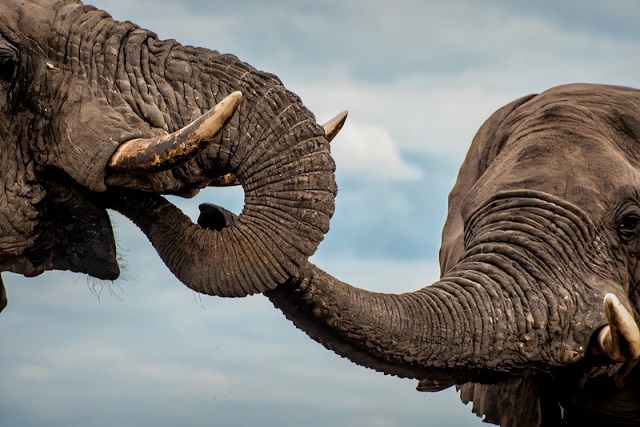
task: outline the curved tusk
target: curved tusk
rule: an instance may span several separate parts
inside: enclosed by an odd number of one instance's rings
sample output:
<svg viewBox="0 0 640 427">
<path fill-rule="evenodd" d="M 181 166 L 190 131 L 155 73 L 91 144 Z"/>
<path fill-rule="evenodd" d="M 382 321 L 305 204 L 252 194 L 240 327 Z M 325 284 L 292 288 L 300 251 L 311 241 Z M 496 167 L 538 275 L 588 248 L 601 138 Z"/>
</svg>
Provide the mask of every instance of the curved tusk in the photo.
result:
<svg viewBox="0 0 640 427">
<path fill-rule="evenodd" d="M 640 330 L 633 317 L 614 294 L 609 293 L 604 296 L 604 309 L 609 324 L 601 329 L 597 338 L 597 342 L 602 352 L 613 360 L 623 362 L 640 359 Z"/>
<path fill-rule="evenodd" d="M 349 112 L 345 110 L 327 122 L 323 126 L 324 130 L 326 139 L 330 142 L 335 138 L 343 126 L 345 122 Z"/>
<path fill-rule="evenodd" d="M 156 172 L 171 169 L 190 159 L 208 146 L 222 129 L 228 119 L 232 116 L 242 99 L 242 92 L 236 91 L 229 95 L 209 111 L 183 128 L 171 134 L 155 138 L 139 138 L 127 141 L 119 146 L 109 161 L 109 167 L 118 172 Z"/>
</svg>

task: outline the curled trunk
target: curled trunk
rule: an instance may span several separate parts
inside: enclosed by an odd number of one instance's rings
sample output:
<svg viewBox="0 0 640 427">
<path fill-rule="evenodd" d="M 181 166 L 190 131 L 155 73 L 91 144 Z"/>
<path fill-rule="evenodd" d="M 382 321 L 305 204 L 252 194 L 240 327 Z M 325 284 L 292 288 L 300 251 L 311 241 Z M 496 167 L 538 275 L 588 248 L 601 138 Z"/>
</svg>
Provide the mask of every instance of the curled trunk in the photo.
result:
<svg viewBox="0 0 640 427">
<path fill-rule="evenodd" d="M 127 23 L 115 23 L 107 29 L 101 19 L 84 17 L 85 29 L 93 24 L 93 41 L 104 49 L 104 56 L 94 60 L 114 79 L 103 79 L 107 87 L 101 88 L 108 97 L 119 96 L 111 102 L 119 108 L 128 108 L 155 128 L 170 133 L 182 128 L 233 92 L 241 91 L 243 100 L 218 136 L 218 142 L 185 164 L 168 171 L 151 174 L 120 174 L 108 176 L 106 182 L 112 188 L 107 194 L 106 206 L 119 211 L 135 222 L 146 234 L 170 270 L 185 284 L 196 291 L 220 296 L 242 296 L 270 289 L 299 274 L 299 269 L 313 253 L 329 227 L 329 220 L 333 212 L 336 189 L 328 142 L 323 129 L 297 96 L 286 89 L 275 76 L 258 71 L 235 57 L 208 50 L 182 46 L 174 41 L 159 41 L 154 34 Z M 232 226 L 221 230 L 206 229 L 195 224 L 167 201 L 151 192 L 191 195 L 201 187 L 218 184 L 223 176 L 233 176 L 243 187 L 245 194 L 244 209 Z M 114 186 L 147 191 L 114 191 Z"/>
<path fill-rule="evenodd" d="M 299 269 L 313 253 L 328 229 L 336 189 L 333 177 L 333 164 L 324 132 L 295 96 L 280 88 L 273 88 L 246 106 L 237 121 L 248 123 L 225 133 L 215 151 L 196 159 L 198 170 L 207 170 L 220 176 L 230 172 L 239 180 L 245 192 L 245 207 L 232 226 L 218 231 L 203 228 L 193 222 L 163 198 L 142 193 L 121 193 L 111 199 L 110 206 L 133 220 L 148 237 L 167 266 L 186 285 L 199 292 L 223 296 L 242 296 L 270 289 L 299 274 Z"/>
</svg>

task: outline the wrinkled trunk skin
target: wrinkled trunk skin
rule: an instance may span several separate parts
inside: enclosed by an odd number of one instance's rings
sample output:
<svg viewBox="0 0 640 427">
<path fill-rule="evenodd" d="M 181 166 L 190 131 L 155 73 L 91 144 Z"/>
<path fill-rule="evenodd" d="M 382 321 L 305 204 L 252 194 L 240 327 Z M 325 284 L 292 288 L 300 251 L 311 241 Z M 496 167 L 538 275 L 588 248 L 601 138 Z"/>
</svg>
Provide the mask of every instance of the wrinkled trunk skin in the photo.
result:
<svg viewBox="0 0 640 427">
<path fill-rule="evenodd" d="M 89 265 L 99 243 L 88 232 L 92 227 L 78 227 L 78 241 L 58 240 L 61 236 L 54 231 L 71 223 L 54 212 L 67 204 L 65 191 L 52 191 L 48 183 L 55 181 L 88 198 L 79 202 L 120 210 L 143 227 L 164 261 L 183 283 L 198 291 L 223 296 L 241 296 L 272 288 L 297 273 L 327 232 L 335 198 L 334 166 L 323 130 L 295 94 L 289 92 L 275 76 L 258 71 L 233 56 L 158 40 L 156 35 L 129 22 L 117 23 L 105 12 L 75 1 L 34 0 L 29 2 L 0 0 L 0 51 L 3 63 L 0 75 L 0 122 L 9 124 L 0 128 L 0 142 L 4 149 L 0 198 L 5 200 L 0 222 L 0 268 L 31 276 L 53 268 L 78 270 L 111 280 L 118 276 L 114 250 L 110 250 L 108 265 Z M 155 137 L 180 129 L 235 91 L 242 91 L 243 101 L 210 148 L 181 166 L 153 174 L 124 174 L 107 167 L 117 147 L 130 139 Z M 146 207 L 169 204 L 152 193 L 191 196 L 230 172 L 245 190 L 245 208 L 233 227 L 221 232 L 201 229 L 172 207 L 147 213 Z M 112 232 L 103 215 L 91 211 L 89 218 L 105 233 Z M 159 220 L 158 224 L 148 224 L 147 214 Z M 164 220 L 171 225 L 171 233 L 165 233 Z M 123 187 L 136 192 L 118 193 Z"/>
<path fill-rule="evenodd" d="M 437 282 L 418 291 L 399 295 L 375 293 L 353 287 L 334 278 L 312 265 L 301 276 L 267 293 L 274 305 L 311 337 L 337 353 L 359 364 L 390 374 L 423 380 L 421 386 L 433 391 L 468 382 L 493 383 L 537 371 L 540 378 L 551 378 L 555 369 L 574 363 L 585 356 L 591 334 L 606 322 L 600 309 L 604 293 L 615 290 L 615 270 L 605 262 L 609 255 L 596 244 L 597 228 L 575 208 L 557 199 L 529 192 L 514 192 L 497 196 L 470 219 L 463 259 Z M 528 425 L 530 414 L 512 414 L 517 420 L 514 425 Z M 526 380 L 515 388 L 532 391 L 530 383 Z M 556 230 L 552 240 L 543 230 L 550 226 Z"/>
<path fill-rule="evenodd" d="M 441 280 L 418 291 L 399 295 L 372 293 L 348 285 L 311 266 L 301 276 L 266 294 L 300 329 L 327 347 L 359 364 L 391 374 L 420 379 L 419 389 L 432 392 L 455 384 L 460 386 L 463 402 L 473 401 L 473 412 L 503 426 L 584 425 L 596 419 L 604 425 L 636 425 L 640 422 L 638 368 L 633 354 L 620 363 L 602 354 L 593 334 L 608 322 L 603 305 L 604 295 L 613 292 L 629 312 L 637 314 L 638 264 L 638 186 L 639 182 L 637 147 L 640 140 L 640 91 L 631 88 L 578 84 L 555 87 L 539 95 L 523 97 L 497 110 L 477 132 L 449 198 L 449 208 L 440 255 Z M 521 398 L 533 404 L 518 405 Z"/>
<path fill-rule="evenodd" d="M 242 296 L 272 288 L 298 273 L 299 268 L 314 251 L 328 229 L 336 191 L 333 174 L 334 166 L 323 130 L 297 96 L 286 90 L 275 76 L 260 72 L 232 56 L 208 50 L 181 46 L 173 41 L 158 41 L 154 34 L 127 23 L 110 24 L 107 31 L 103 12 L 95 12 L 100 19 L 90 13 L 75 18 L 76 25 L 82 25 L 85 38 L 89 32 L 94 43 L 104 43 L 104 56 L 92 72 L 113 75 L 114 79 L 103 79 L 105 95 L 119 93 L 127 103 L 118 108 L 129 108 L 154 127 L 173 132 L 212 107 L 232 92 L 240 90 L 243 95 L 242 103 L 221 134 L 219 142 L 184 166 L 151 176 L 117 175 L 107 177 L 107 185 L 143 188 L 153 192 L 189 194 L 227 173 L 234 174 L 245 190 L 245 207 L 234 226 L 220 231 L 201 229 L 163 199 L 140 193 L 111 197 L 108 206 L 123 213 L 141 227 L 171 271 L 185 284 L 198 292 L 226 296 Z"/>
</svg>

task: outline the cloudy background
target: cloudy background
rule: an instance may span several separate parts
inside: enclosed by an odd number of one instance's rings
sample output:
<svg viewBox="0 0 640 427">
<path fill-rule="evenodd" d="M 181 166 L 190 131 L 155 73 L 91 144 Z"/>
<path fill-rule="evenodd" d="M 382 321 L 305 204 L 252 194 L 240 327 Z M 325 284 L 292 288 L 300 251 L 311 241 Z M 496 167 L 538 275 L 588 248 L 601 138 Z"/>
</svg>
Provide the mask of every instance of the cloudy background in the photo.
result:
<svg viewBox="0 0 640 427">
<path fill-rule="evenodd" d="M 232 1 L 190 0 L 95 0 L 93 4 L 157 32 L 162 37 L 233 53 L 258 68 L 274 72 L 301 97 L 322 123 L 343 109 L 351 111 L 346 127 L 333 144 L 340 190 L 332 227 L 313 260 L 337 277 L 368 289 L 398 292 L 415 289 L 436 279 L 439 236 L 446 212 L 446 198 L 474 132 L 492 112 L 514 98 L 567 82 L 597 82 L 639 87 L 640 3 L 633 1 L 436 1 L 254 0 Z M 4 273 L 11 304 L 0 316 L 0 423 L 9 426 L 249 426 L 475 426 L 481 423 L 451 390 L 432 395 L 415 392 L 415 382 L 385 376 L 351 364 L 316 344 L 286 321 L 262 296 L 232 301 L 200 296 L 181 286 L 161 263 L 140 232 L 126 220 L 113 213 L 120 249 L 126 268 L 122 278 L 110 285 L 75 274 L 50 272 L 32 280 Z M 198 203 L 209 200 L 239 212 L 243 194 L 236 190 L 208 190 L 196 199 L 181 203 L 183 209 L 195 217 Z"/>
</svg>

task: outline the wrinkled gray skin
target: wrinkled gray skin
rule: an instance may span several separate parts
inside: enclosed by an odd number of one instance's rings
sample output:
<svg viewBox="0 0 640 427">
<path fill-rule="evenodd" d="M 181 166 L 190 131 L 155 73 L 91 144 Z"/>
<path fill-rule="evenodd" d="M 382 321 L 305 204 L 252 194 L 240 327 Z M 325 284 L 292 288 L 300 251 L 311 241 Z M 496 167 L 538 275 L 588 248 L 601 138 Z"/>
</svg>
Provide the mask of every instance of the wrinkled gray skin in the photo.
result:
<svg viewBox="0 0 640 427">
<path fill-rule="evenodd" d="M 32 276 L 48 269 L 68 269 L 111 280 L 119 274 L 106 207 L 117 209 L 132 219 L 145 232 L 169 268 L 188 286 L 205 293 L 234 296 L 263 291 L 289 319 L 323 345 L 355 362 L 386 373 L 422 380 L 421 387 L 434 390 L 461 385 L 463 401 L 473 400 L 474 411 L 501 425 L 639 425 L 640 378 L 633 359 L 622 364 L 591 353 L 594 335 L 607 321 L 601 304 L 606 293 L 614 293 L 636 317 L 640 306 L 637 283 L 640 246 L 640 182 L 638 146 L 640 134 L 640 92 L 631 89 L 582 85 L 566 86 L 517 100 L 496 112 L 478 132 L 451 194 L 441 253 L 442 280 L 418 291 L 400 295 L 376 294 L 347 285 L 305 262 L 327 230 L 335 192 L 327 141 L 312 115 L 272 76 L 260 73 L 230 56 L 156 40 L 156 36 L 129 23 L 115 23 L 105 14 L 74 2 L 0 0 L 0 207 L 0 269 Z M 130 138 L 156 135 L 182 127 L 236 89 L 246 97 L 213 147 L 180 167 L 154 174 L 122 174 L 109 170 L 107 163 L 117 146 Z M 245 208 L 240 218 L 214 207 L 205 207 L 197 226 L 157 194 L 166 193 L 189 195 L 232 172 L 245 187 Z"/>
<path fill-rule="evenodd" d="M 331 350 L 359 364 L 393 375 L 419 379 L 421 388 L 433 392 L 454 385 L 460 386 L 463 401 L 473 401 L 473 410 L 488 421 L 506 426 L 563 425 L 640 425 L 640 377 L 634 357 L 621 364 L 595 352 L 594 334 L 608 321 L 603 310 L 603 295 L 613 292 L 636 318 L 640 308 L 639 269 L 640 239 L 640 90 L 594 85 L 567 85 L 514 101 L 494 113 L 477 132 L 450 196 L 440 255 L 442 279 L 416 292 L 397 295 L 373 293 L 342 283 L 313 265 L 283 286 L 266 293 L 294 324 Z"/>
<path fill-rule="evenodd" d="M 0 270 L 33 276 L 51 269 L 70 270 L 109 280 L 119 276 L 111 227 L 105 207 L 116 209 L 133 218 L 146 233 L 169 268 L 181 281 L 199 292 L 239 297 L 268 289 L 296 275 L 328 229 L 336 189 L 328 143 L 323 130 L 297 96 L 286 90 L 275 76 L 258 71 L 233 56 L 158 40 L 155 34 L 130 23 L 115 22 L 108 14 L 76 1 L 32 0 L 0 0 Z M 236 90 L 243 92 L 242 102 L 209 149 L 171 169 L 155 173 L 117 172 L 107 165 L 118 146 L 131 139 L 158 136 L 181 129 Z M 220 231 L 199 227 L 158 194 L 194 195 L 203 187 L 219 184 L 229 172 L 245 187 L 245 209 L 235 225 Z M 2 288 L 0 310 L 7 303 Z"/>
</svg>

